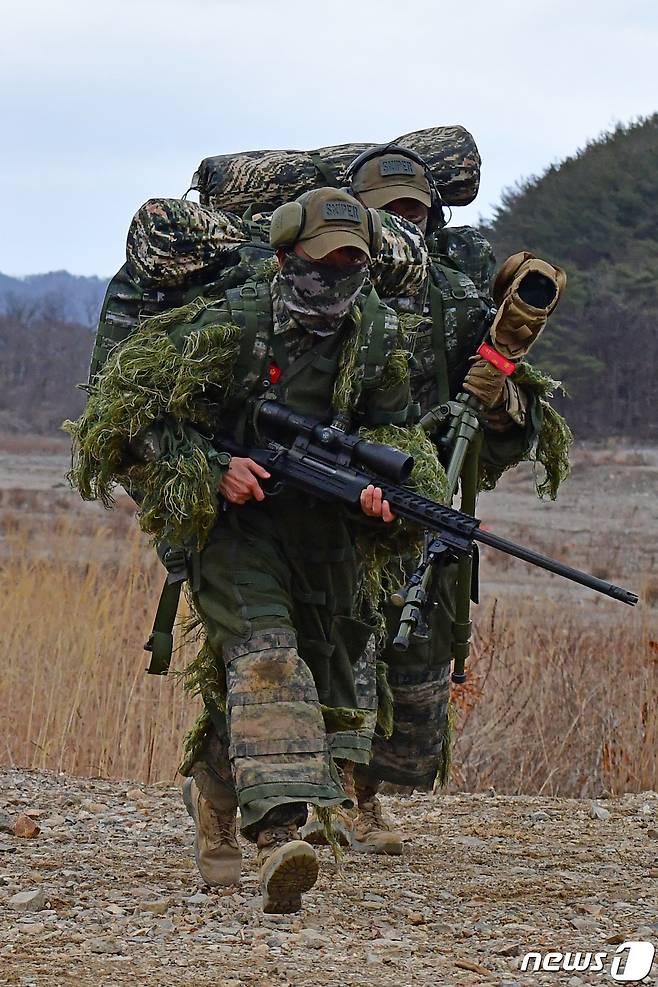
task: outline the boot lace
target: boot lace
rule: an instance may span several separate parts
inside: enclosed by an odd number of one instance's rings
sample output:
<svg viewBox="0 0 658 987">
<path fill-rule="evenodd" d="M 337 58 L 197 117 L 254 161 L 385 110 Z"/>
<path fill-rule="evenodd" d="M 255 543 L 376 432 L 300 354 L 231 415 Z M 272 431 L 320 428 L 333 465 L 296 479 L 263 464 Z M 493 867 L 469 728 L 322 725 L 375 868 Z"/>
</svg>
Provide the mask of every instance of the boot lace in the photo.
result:
<svg viewBox="0 0 658 987">
<path fill-rule="evenodd" d="M 268 848 L 278 846 L 290 841 L 299 839 L 299 834 L 297 824 L 293 822 L 288 824 L 269 828 L 261 832 L 259 842 L 268 847 Z"/>
<path fill-rule="evenodd" d="M 206 808 L 206 819 L 205 819 L 207 834 L 210 842 L 215 846 L 226 844 L 236 848 L 238 847 L 236 831 L 235 813 L 220 813 L 214 807 L 207 803 Z"/>
<path fill-rule="evenodd" d="M 376 796 L 362 803 L 359 808 L 363 823 L 366 831 L 379 830 L 391 832 L 391 825 L 383 814 L 382 806 Z"/>
</svg>

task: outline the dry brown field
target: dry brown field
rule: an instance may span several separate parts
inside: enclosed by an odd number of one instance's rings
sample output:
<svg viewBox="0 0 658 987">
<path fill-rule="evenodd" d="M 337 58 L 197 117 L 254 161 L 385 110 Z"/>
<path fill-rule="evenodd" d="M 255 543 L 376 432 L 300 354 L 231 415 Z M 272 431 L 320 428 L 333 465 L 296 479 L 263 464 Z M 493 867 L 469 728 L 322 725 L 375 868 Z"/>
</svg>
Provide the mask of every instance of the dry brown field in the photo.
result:
<svg viewBox="0 0 658 987">
<path fill-rule="evenodd" d="M 640 592 L 642 603 L 634 610 L 489 550 L 483 551 L 481 605 L 475 609 L 476 630 L 470 680 L 453 697 L 458 714 L 452 790 L 572 796 L 587 796 L 658 789 L 658 573 L 658 449 L 610 445 L 576 450 L 573 473 L 557 503 L 540 503 L 533 493 L 529 466 L 505 476 L 494 493 L 483 495 L 478 512 L 491 530 Z M 0 766 L 47 769 L 81 775 L 165 783 L 175 778 L 181 737 L 195 714 L 196 701 L 184 695 L 178 675 L 161 678 L 144 675 L 148 655 L 141 649 L 149 631 L 164 573 L 145 539 L 138 533 L 130 499 L 121 494 L 113 511 L 81 502 L 66 484 L 67 440 L 0 435 L 0 592 L 2 596 L 2 669 L 0 675 Z M 193 644 L 180 644 L 173 665 L 179 671 L 194 653 Z"/>
</svg>

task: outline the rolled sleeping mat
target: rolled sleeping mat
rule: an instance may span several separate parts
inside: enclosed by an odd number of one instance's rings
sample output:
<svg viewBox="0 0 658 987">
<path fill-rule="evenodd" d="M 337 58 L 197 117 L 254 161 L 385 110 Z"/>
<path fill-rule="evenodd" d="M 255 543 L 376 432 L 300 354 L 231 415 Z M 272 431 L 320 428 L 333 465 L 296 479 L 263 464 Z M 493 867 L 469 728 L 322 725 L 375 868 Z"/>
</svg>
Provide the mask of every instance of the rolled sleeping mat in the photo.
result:
<svg viewBox="0 0 658 987">
<path fill-rule="evenodd" d="M 223 211 L 205 208 L 197 203 L 178 199 L 159 198 L 149 200 L 141 206 L 131 221 L 127 236 L 126 257 L 130 272 L 142 287 L 158 286 L 179 287 L 197 281 L 215 270 L 220 270 L 236 262 L 238 249 L 250 241 L 250 232 L 240 219 Z"/>
<path fill-rule="evenodd" d="M 347 167 L 362 152 L 375 145 L 361 142 L 321 148 L 315 151 L 283 150 L 260 150 L 227 154 L 205 158 L 192 176 L 191 188 L 198 191 L 201 204 L 241 214 L 255 204 L 261 209 L 273 209 L 307 191 L 329 185 L 344 186 Z M 452 206 L 467 205 L 475 199 L 479 188 L 481 159 L 473 136 L 463 127 L 456 125 L 422 129 L 398 138 L 393 142 L 415 151 L 426 161 L 445 204 Z"/>
<path fill-rule="evenodd" d="M 142 289 L 174 289 L 209 283 L 217 279 L 231 267 L 235 267 L 235 277 L 243 281 L 257 273 L 260 262 L 275 251 L 269 245 L 270 213 L 256 214 L 253 222 L 247 223 L 234 214 L 186 200 L 161 198 L 147 200 L 133 217 L 127 234 L 126 255 L 129 274 Z M 424 283 L 429 255 L 423 236 L 415 226 L 400 217 L 382 212 L 382 250 L 373 264 L 372 279 L 383 298 L 418 292 Z"/>
</svg>

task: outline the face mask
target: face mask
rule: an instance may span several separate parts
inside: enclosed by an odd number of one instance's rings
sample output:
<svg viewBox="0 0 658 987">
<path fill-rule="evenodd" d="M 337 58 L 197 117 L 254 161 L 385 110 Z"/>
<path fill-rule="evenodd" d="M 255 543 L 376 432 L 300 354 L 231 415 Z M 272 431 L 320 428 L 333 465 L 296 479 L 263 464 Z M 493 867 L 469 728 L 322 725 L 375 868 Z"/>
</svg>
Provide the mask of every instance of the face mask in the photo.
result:
<svg viewBox="0 0 658 987">
<path fill-rule="evenodd" d="M 367 265 L 345 268 L 339 266 L 310 262 L 292 253 L 286 257 L 280 272 L 279 279 L 282 301 L 290 314 L 302 324 L 312 329 L 333 322 L 337 323 L 346 315 L 362 288 L 367 275 Z"/>
</svg>

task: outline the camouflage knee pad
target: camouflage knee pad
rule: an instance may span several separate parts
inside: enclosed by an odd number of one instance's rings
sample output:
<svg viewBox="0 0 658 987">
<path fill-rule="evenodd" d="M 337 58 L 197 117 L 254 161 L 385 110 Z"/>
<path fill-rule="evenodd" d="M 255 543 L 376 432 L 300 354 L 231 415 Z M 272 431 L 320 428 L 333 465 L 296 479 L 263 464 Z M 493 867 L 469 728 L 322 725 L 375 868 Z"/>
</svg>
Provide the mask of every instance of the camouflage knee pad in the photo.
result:
<svg viewBox="0 0 658 987">
<path fill-rule="evenodd" d="M 332 804 L 347 800 L 330 757 L 324 721 L 311 671 L 298 654 L 295 633 L 285 628 L 255 631 L 248 641 L 223 649 L 227 673 L 227 710 L 230 742 L 229 755 L 242 817 L 242 830 L 250 828 L 276 805 L 297 801 L 309 801 L 319 804 Z"/>
</svg>

